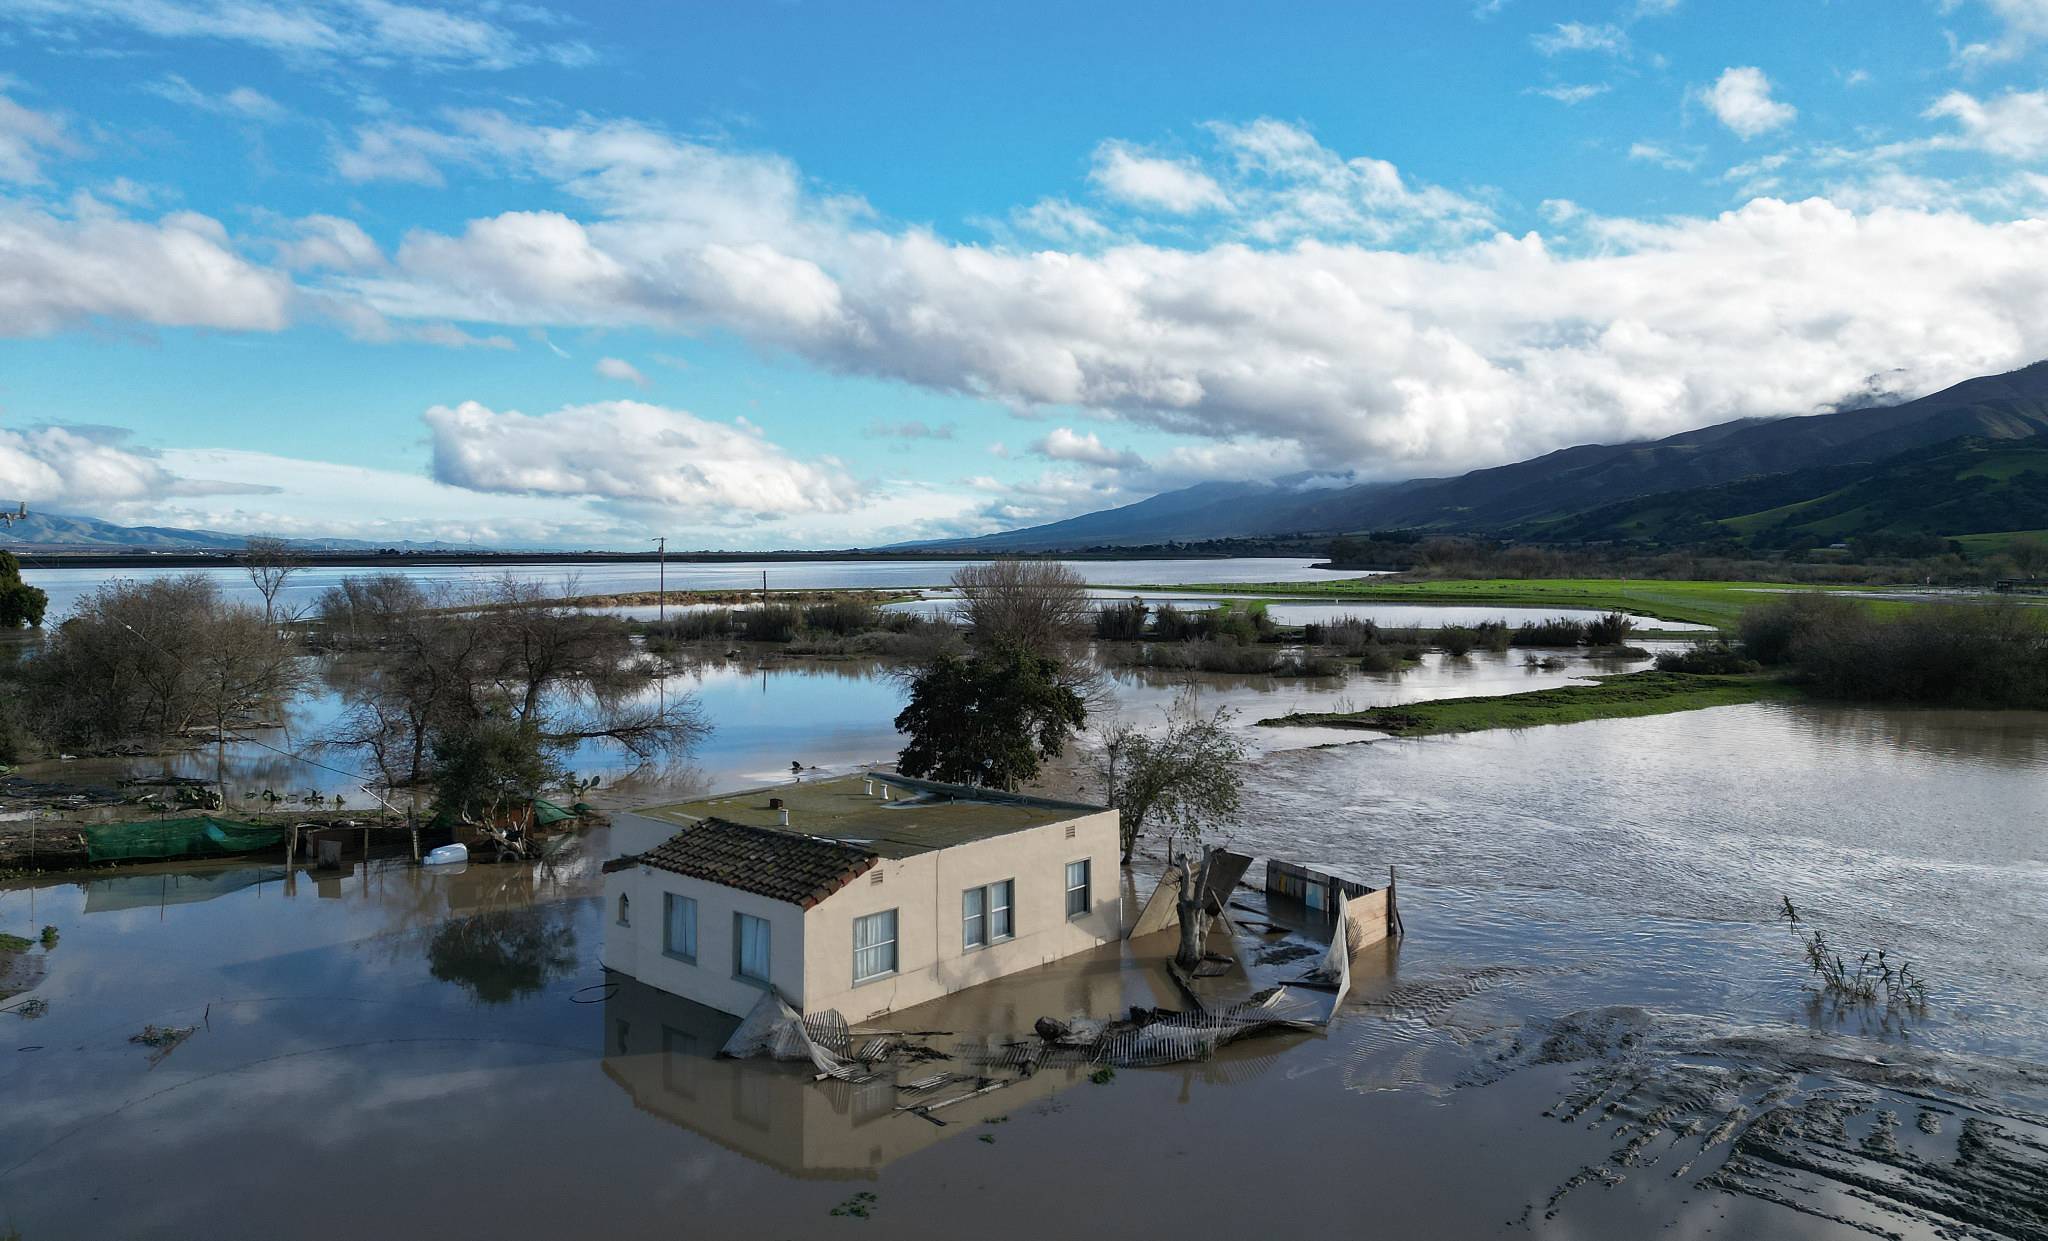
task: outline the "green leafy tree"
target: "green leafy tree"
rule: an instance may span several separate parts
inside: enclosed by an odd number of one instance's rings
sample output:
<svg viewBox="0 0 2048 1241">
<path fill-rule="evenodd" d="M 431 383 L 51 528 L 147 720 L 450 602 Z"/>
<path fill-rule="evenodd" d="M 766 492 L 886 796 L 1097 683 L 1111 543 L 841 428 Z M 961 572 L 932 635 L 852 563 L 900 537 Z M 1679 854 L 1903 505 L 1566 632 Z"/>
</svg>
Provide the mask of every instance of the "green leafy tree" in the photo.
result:
<svg viewBox="0 0 2048 1241">
<path fill-rule="evenodd" d="M 25 626 L 41 626 L 49 599 L 44 591 L 23 582 L 18 558 L 13 553 L 0 551 L 0 628 L 12 630 Z"/>
<path fill-rule="evenodd" d="M 493 716 L 436 729 L 431 746 L 436 770 L 433 815 L 436 823 L 491 822 L 506 808 L 537 795 L 559 779 L 559 770 L 550 762 L 545 740 L 537 725 L 507 716 Z"/>
<path fill-rule="evenodd" d="M 899 754 L 898 769 L 907 775 L 1010 791 L 1035 777 L 1044 758 L 1059 756 L 1072 733 L 1086 721 L 1084 699 L 1063 681 L 1061 660 L 1002 640 L 982 646 L 969 658 L 947 653 L 931 661 L 912 679 L 910 701 L 894 723 L 911 740 Z"/>
<path fill-rule="evenodd" d="M 1239 812 L 1245 748 L 1241 738 L 1228 727 L 1231 715 L 1226 707 L 1204 717 L 1183 706 L 1175 711 L 1163 733 L 1153 735 L 1125 722 L 1103 733 L 1095 766 L 1105 785 L 1109 805 L 1118 810 L 1123 861 L 1129 862 L 1134 846 L 1150 825 L 1165 823 L 1175 838 L 1191 846 L 1199 843 L 1207 833 L 1231 823 Z"/>
</svg>

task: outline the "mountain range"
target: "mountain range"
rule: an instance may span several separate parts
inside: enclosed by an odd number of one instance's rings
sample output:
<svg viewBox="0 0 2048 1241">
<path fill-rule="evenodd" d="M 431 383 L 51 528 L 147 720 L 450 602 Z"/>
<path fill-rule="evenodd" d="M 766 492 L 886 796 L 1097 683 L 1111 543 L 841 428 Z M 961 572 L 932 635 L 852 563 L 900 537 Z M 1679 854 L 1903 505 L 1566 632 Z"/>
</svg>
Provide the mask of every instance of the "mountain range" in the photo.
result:
<svg viewBox="0 0 2048 1241">
<path fill-rule="evenodd" d="M 1647 442 L 1583 445 L 1452 477 L 1361 483 L 1325 473 L 1256 480 L 1206 482 L 1057 522 L 995 534 L 894 545 L 884 551 L 1005 552 L 1100 549 L 1243 539 L 1401 531 L 1489 535 L 1546 543 L 1631 542 L 1668 546 L 1736 542 L 1759 550 L 1823 544 L 1861 535 L 1959 536 L 2048 529 L 2048 361 L 2005 374 L 1975 378 L 1916 400 L 1807 415 L 1730 421 Z M 0 548 L 93 551 L 215 552 L 243 547 L 245 535 L 154 526 L 127 527 L 89 517 L 33 512 L 0 529 Z M 408 551 L 454 551 L 452 544 L 314 538 L 290 540 L 299 549 L 343 552 L 393 546 Z"/>
<path fill-rule="evenodd" d="M 1267 481 L 1208 482 L 1062 521 L 988 536 L 916 544 L 923 549 L 1013 551 L 1153 544 L 1258 536 L 1402 530 L 1501 535 L 1543 541 L 1638 540 L 1671 544 L 1732 539 L 1766 547 L 1835 539 L 1874 530 L 1947 536 L 2048 526 L 2048 361 L 2005 374 L 1975 378 L 1916 400 L 1799 416 L 1731 421 L 1647 442 L 1578 446 L 1453 477 L 1329 486 L 1327 476 L 1300 475 Z"/>
<path fill-rule="evenodd" d="M 85 551 L 213 552 L 239 550 L 246 545 L 249 535 L 157 526 L 125 526 L 91 517 L 33 511 L 0 528 L 0 550 Z M 341 538 L 287 539 L 289 545 L 304 551 L 354 551 L 393 547 L 409 551 L 450 550 L 457 544 L 408 542 L 383 543 Z"/>
</svg>

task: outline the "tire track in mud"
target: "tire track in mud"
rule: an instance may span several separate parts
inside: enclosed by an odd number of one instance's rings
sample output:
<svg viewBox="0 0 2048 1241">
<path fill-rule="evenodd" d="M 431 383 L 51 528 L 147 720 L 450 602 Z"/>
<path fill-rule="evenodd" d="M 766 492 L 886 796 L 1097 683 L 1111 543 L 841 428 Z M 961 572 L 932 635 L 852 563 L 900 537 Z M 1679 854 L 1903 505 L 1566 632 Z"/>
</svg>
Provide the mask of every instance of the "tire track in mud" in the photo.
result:
<svg viewBox="0 0 2048 1241">
<path fill-rule="evenodd" d="M 1531 1024 L 1494 1066 L 1507 1072 L 1541 1064 L 1574 1064 L 1572 1088 L 1543 1114 L 1600 1133 L 1613 1144 L 1605 1159 L 1566 1179 L 1544 1201 L 1544 1218 L 1555 1218 L 1572 1191 L 1595 1181 L 1611 1186 L 1677 1157 L 1669 1178 L 1705 1188 L 1759 1199 L 1869 1235 L 2003 1238 L 2048 1241 L 2048 1115 L 1997 1101 L 2038 1095 L 2038 1069 L 2018 1062 L 1895 1051 L 1890 1060 L 1829 1050 L 1826 1040 L 1800 1034 L 1714 1037 L 1635 1008 L 1602 1008 Z"/>
<path fill-rule="evenodd" d="M 1495 993 L 1570 970 L 1515 965 L 1479 967 L 1424 979 L 1400 979 L 1353 1002 L 1336 1055 L 1350 1090 L 1416 1090 L 1440 1095 L 1493 1084 L 1538 1065 L 1567 1068 L 1570 1085 L 1541 1115 L 1595 1135 L 1608 1149 L 1528 1205 L 1520 1221 L 1528 1227 L 1568 1212 L 1575 1191 L 1652 1175 L 1665 1185 L 1723 1192 L 1779 1206 L 1854 1232 L 1884 1238 L 1983 1238 L 2048 1241 L 2048 1069 L 2018 1060 L 1933 1052 L 1866 1040 L 1795 1029 L 1732 1029 L 1710 1018 L 1681 1017 L 1632 1006 L 1592 1007 L 1549 1019 L 1517 1018 Z"/>
</svg>

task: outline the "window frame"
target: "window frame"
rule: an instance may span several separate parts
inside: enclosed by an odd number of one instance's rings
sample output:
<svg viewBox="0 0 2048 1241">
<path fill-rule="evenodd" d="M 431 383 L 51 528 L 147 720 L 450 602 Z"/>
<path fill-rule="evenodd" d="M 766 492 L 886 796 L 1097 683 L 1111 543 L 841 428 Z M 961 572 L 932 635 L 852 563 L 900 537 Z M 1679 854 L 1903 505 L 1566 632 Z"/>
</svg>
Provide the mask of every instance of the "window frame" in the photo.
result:
<svg viewBox="0 0 2048 1241">
<path fill-rule="evenodd" d="M 772 923 L 766 918 L 736 910 L 733 913 L 733 979 L 750 985 L 766 988 L 772 987 L 772 965 L 773 957 L 772 934 Z M 762 975 L 748 974 L 743 968 L 743 959 L 745 938 L 742 932 L 742 919 L 760 923 L 767 931 L 767 960 L 763 963 L 766 973 Z"/>
<path fill-rule="evenodd" d="M 857 916 L 853 920 L 852 957 L 852 985 L 859 986 L 882 979 L 896 976 L 900 971 L 900 908 L 892 908 Z M 890 918 L 890 931 L 888 939 L 871 944 L 864 949 L 861 943 L 861 927 L 864 922 L 885 917 Z M 866 975 L 860 973 L 862 951 L 872 951 L 886 944 L 889 950 L 889 968 Z"/>
<path fill-rule="evenodd" d="M 1066 917 L 1069 922 L 1092 913 L 1092 856 L 1068 861 L 1063 871 L 1063 882 L 1065 894 Z M 1082 867 L 1082 881 L 1076 886 L 1072 881 L 1072 873 L 1075 866 Z M 1079 909 L 1074 909 L 1074 897 L 1077 892 L 1082 893 L 1084 898 Z"/>
<path fill-rule="evenodd" d="M 962 913 L 961 917 L 963 954 L 988 948 L 1017 938 L 1016 915 L 1016 879 L 1012 877 L 962 889 Z M 995 915 L 999 907 L 1006 916 L 1008 930 L 999 936 L 994 933 Z M 973 921 L 980 921 L 981 937 L 978 941 L 969 938 L 968 925 Z M 967 908 L 968 898 L 977 896 L 980 902 L 979 913 L 969 914 Z M 1006 901 L 1001 907 L 993 902 L 993 892 L 999 888 L 1005 889 Z"/>
<path fill-rule="evenodd" d="M 698 964 L 697 950 L 700 930 L 698 903 L 694 897 L 674 892 L 664 892 L 663 913 L 661 932 L 661 948 L 664 956 L 691 965 Z M 673 946 L 674 911 L 678 902 L 688 906 L 688 952 Z"/>
</svg>

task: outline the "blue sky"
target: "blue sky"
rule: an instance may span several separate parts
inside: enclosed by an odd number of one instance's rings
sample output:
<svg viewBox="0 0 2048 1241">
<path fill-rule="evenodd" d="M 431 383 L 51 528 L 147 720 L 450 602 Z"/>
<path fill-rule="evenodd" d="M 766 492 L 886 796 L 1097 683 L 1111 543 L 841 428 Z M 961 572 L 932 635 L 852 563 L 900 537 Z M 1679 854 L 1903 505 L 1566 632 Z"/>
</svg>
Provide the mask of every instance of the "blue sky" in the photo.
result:
<svg viewBox="0 0 2048 1241">
<path fill-rule="evenodd" d="M 0 491 L 54 511 L 228 530 L 581 546 L 833 546 L 960 533 L 1053 519 L 1212 477 L 1410 477 L 1488 465 L 1568 445 L 1918 392 L 2048 356 L 2048 0 L 1404 5 L 410 4 L 390 0 L 12 0 L 0 10 Z"/>
</svg>

